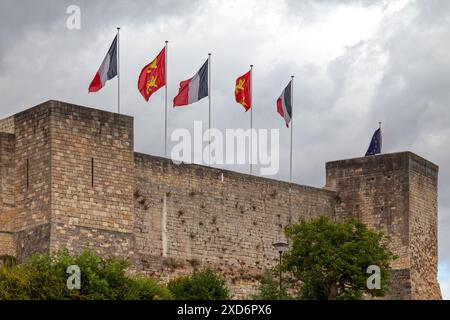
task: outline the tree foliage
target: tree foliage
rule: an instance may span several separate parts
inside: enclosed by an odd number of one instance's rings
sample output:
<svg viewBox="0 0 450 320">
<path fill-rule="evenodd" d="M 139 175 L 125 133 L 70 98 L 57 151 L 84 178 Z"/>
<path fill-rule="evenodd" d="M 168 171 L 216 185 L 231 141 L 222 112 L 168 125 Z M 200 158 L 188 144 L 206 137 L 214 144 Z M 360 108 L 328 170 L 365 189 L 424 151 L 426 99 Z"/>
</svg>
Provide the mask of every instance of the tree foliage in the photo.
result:
<svg viewBox="0 0 450 320">
<path fill-rule="evenodd" d="M 333 223 L 330 219 L 324 217 L 308 222 L 304 221 L 287 227 L 285 232 L 292 245 L 290 250 L 284 254 L 282 268 L 285 272 L 287 271 L 297 283 L 298 291 L 298 298 L 305 299 L 361 299 L 366 294 L 374 296 L 382 296 L 387 293 L 390 282 L 390 263 L 394 257 L 390 250 L 382 243 L 383 235 L 370 230 L 361 222 L 354 220 L 350 220 L 340 223 Z M 367 280 L 371 275 L 367 273 L 367 268 L 372 265 L 380 267 L 381 284 L 380 289 L 368 289 Z"/>
<path fill-rule="evenodd" d="M 128 265 L 126 261 L 114 258 L 105 259 L 97 256 L 90 251 L 86 251 L 78 255 L 72 255 L 66 250 L 53 255 L 34 254 L 22 265 L 5 266 L 0 267 L 0 299 L 29 300 L 60 300 L 75 299 L 79 300 L 150 299 L 169 299 L 173 296 L 165 286 L 150 278 L 138 277 L 129 277 L 124 273 Z M 80 290 L 74 289 L 70 290 L 67 286 L 67 280 L 70 274 L 66 273 L 67 268 L 72 265 L 79 266 L 81 273 L 81 285 Z"/>
<path fill-rule="evenodd" d="M 229 293 L 224 279 L 216 274 L 212 269 L 208 268 L 204 270 L 196 272 L 193 275 L 180 277 L 169 282 L 168 287 L 169 289 L 177 300 L 220 300 L 229 299 Z"/>
</svg>

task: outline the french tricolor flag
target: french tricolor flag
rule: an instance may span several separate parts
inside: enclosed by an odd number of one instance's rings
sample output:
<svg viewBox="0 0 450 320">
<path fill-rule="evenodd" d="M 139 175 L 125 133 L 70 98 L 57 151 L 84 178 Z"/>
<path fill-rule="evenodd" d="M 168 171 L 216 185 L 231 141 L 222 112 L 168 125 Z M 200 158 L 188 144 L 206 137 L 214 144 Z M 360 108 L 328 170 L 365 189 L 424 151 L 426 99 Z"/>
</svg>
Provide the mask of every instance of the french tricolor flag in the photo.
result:
<svg viewBox="0 0 450 320">
<path fill-rule="evenodd" d="M 285 119 L 286 125 L 289 129 L 289 124 L 291 120 L 292 116 L 292 81 L 290 81 L 286 88 L 283 91 L 280 96 L 277 100 L 277 112 Z"/>
<path fill-rule="evenodd" d="M 208 96 L 208 59 L 200 69 L 191 79 L 187 80 L 181 82 L 178 95 L 174 99 L 174 107 L 187 105 L 198 101 L 203 98 Z"/>
<path fill-rule="evenodd" d="M 89 87 L 89 92 L 96 92 L 103 88 L 106 82 L 107 81 L 113 78 L 118 75 L 117 69 L 118 71 L 117 64 L 117 36 L 116 36 L 109 50 L 100 67 L 98 71 L 95 75 Z"/>
</svg>

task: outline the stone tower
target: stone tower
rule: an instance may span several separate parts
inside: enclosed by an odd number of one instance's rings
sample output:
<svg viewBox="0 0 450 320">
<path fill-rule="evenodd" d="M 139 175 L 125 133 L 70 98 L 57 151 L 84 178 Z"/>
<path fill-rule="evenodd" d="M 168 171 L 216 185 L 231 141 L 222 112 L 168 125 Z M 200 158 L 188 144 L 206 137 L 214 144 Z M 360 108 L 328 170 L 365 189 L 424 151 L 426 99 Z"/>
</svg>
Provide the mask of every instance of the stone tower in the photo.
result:
<svg viewBox="0 0 450 320">
<path fill-rule="evenodd" d="M 389 238 L 388 244 L 399 258 L 393 262 L 393 285 L 388 299 L 439 299 L 440 291 L 437 281 L 437 166 L 409 152 L 381 155 L 326 163 L 326 187 L 321 189 L 197 165 L 175 165 L 170 160 L 133 152 L 133 118 L 126 116 L 56 101 L 49 101 L 0 121 L 0 255 L 14 255 L 20 262 L 34 252 L 55 252 L 65 247 L 76 252 L 89 248 L 105 256 L 114 255 L 129 259 L 132 264 L 131 271 L 167 279 L 190 272 L 201 265 L 210 265 L 224 275 L 235 297 L 245 297 L 254 292 L 264 268 L 274 266 L 277 255 L 271 244 L 283 237 L 283 228 L 301 218 L 309 219 L 325 215 L 337 221 L 352 217 L 359 219 L 375 230 L 383 231 Z"/>
<path fill-rule="evenodd" d="M 373 229 L 381 231 L 389 237 L 388 242 L 390 247 L 398 257 L 392 264 L 394 285 L 392 295 L 414 299 L 440 299 L 440 290 L 436 280 L 437 276 L 437 191 L 438 167 L 426 160 L 410 152 L 392 154 L 331 162 L 327 163 L 326 188 L 337 192 L 335 211 L 337 220 L 353 217 L 358 219 Z"/>
<path fill-rule="evenodd" d="M 81 240 L 89 233 L 89 245 L 105 251 L 127 254 L 132 252 L 134 206 L 133 191 L 133 122 L 131 117 L 104 112 L 98 110 L 66 104 L 55 101 L 49 101 L 1 121 L 0 128 L 1 133 L 0 152 L 1 165 L 0 226 L 0 252 L 15 255 L 20 261 L 31 253 L 37 251 L 56 251 L 65 247 L 76 250 L 87 244 Z"/>
</svg>

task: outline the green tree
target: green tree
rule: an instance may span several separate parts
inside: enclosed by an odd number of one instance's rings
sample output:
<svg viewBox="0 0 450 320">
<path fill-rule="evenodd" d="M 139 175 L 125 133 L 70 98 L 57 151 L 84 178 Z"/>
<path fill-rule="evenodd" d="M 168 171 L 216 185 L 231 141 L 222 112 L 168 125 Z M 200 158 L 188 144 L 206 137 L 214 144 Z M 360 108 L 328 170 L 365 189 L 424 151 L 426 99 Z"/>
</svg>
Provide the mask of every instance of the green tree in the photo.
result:
<svg viewBox="0 0 450 320">
<path fill-rule="evenodd" d="M 205 270 L 196 272 L 192 275 L 179 277 L 169 282 L 168 287 L 173 294 L 176 300 L 223 300 L 229 298 L 229 292 L 226 286 L 225 280 L 221 277 L 215 274 L 213 270 L 209 268 L 205 269 Z"/>
<path fill-rule="evenodd" d="M 334 223 L 328 218 L 323 217 L 307 222 L 303 220 L 298 224 L 288 226 L 285 232 L 292 245 L 290 250 L 284 254 L 282 269 L 289 272 L 293 279 L 299 285 L 298 297 L 302 299 L 361 299 L 366 294 L 374 296 L 382 296 L 387 293 L 390 282 L 390 263 L 394 257 L 391 251 L 382 243 L 383 234 L 369 230 L 363 223 L 355 220 L 350 220 L 340 223 Z M 371 274 L 367 274 L 367 268 L 372 265 L 380 267 L 381 284 L 380 289 L 368 289 L 367 280 Z"/>
</svg>

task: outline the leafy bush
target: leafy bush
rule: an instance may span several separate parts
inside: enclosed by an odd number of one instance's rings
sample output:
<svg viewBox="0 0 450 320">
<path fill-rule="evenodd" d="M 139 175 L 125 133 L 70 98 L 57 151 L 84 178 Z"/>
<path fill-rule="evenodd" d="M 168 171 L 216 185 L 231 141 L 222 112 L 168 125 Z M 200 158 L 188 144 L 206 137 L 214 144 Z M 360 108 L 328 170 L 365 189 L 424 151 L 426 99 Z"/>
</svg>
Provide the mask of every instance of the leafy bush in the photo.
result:
<svg viewBox="0 0 450 320">
<path fill-rule="evenodd" d="M 287 293 L 286 283 L 286 279 L 282 279 L 281 292 L 280 294 L 280 288 L 279 279 L 277 282 L 273 277 L 271 270 L 266 270 L 261 280 L 260 289 L 258 294 L 252 297 L 252 299 L 259 300 L 289 300 L 293 298 Z"/>
<path fill-rule="evenodd" d="M 22 299 L 32 299 L 28 293 L 28 289 L 29 277 L 27 273 L 22 269 L 18 269 L 14 270 L 10 268 L 0 267 L 0 300 Z"/>
<path fill-rule="evenodd" d="M 190 276 L 183 276 L 169 282 L 168 287 L 169 289 L 177 300 L 221 300 L 229 298 L 229 292 L 226 286 L 225 280 L 221 277 L 215 274 L 214 271 L 208 268 L 202 271 L 196 272 Z"/>
<path fill-rule="evenodd" d="M 163 300 L 172 299 L 172 294 L 167 287 L 163 286 L 153 279 L 149 278 L 140 277 L 136 277 L 129 281 L 127 288 L 124 292 L 123 299 L 128 300 Z"/>
<path fill-rule="evenodd" d="M 15 257 L 10 255 L 0 255 L 0 266 L 12 267 L 13 266 L 17 264 L 17 261 Z"/>
<path fill-rule="evenodd" d="M 53 255 L 34 254 L 24 264 L 10 267 L 6 266 L 0 267 L 0 299 L 11 299 L 20 300 L 24 299 L 41 300 L 59 300 L 72 299 L 95 300 L 131 299 L 168 299 L 172 297 L 170 291 L 164 286 L 149 278 L 135 278 L 126 276 L 125 271 L 128 266 L 126 261 L 114 258 L 103 259 L 86 250 L 80 255 L 72 255 L 66 250 Z M 66 273 L 67 267 L 71 265 L 77 265 L 81 271 L 81 290 L 71 290 L 67 288 L 67 280 L 70 275 Z"/>
</svg>

